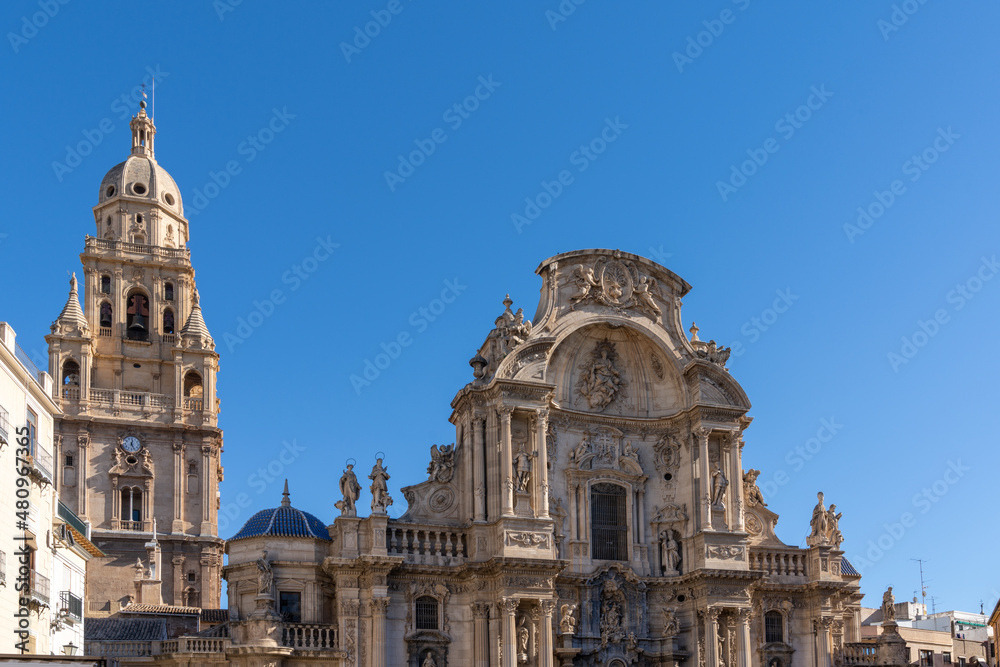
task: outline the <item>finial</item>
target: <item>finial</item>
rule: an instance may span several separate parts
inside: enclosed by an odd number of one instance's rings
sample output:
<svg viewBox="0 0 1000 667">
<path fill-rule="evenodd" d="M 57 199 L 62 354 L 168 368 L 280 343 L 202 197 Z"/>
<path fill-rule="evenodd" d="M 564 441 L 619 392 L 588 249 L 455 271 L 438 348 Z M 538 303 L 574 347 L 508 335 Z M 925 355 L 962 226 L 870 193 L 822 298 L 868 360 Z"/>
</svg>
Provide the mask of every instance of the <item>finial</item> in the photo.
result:
<svg viewBox="0 0 1000 667">
<path fill-rule="evenodd" d="M 143 110 L 145 110 L 146 106 L 146 102 L 143 100 L 144 101 L 140 101 L 140 108 Z"/>
<path fill-rule="evenodd" d="M 284 484 L 283 497 L 281 503 L 281 507 L 290 507 L 290 499 L 288 487 L 288 481 L 286 477 Z"/>
<path fill-rule="evenodd" d="M 695 322 L 692 322 L 692 326 L 689 330 L 691 334 L 691 342 L 701 342 L 697 334 L 699 330 Z"/>
<path fill-rule="evenodd" d="M 199 306 L 200 302 L 200 295 L 196 287 L 193 292 L 193 306 Z"/>
<path fill-rule="evenodd" d="M 71 290 L 71 294 L 76 294 L 78 290 L 77 285 L 77 279 L 74 271 L 71 275 L 70 282 Z"/>
<path fill-rule="evenodd" d="M 509 310 L 513 302 L 509 295 L 510 294 L 506 294 L 502 304 L 504 304 L 506 309 Z"/>
</svg>

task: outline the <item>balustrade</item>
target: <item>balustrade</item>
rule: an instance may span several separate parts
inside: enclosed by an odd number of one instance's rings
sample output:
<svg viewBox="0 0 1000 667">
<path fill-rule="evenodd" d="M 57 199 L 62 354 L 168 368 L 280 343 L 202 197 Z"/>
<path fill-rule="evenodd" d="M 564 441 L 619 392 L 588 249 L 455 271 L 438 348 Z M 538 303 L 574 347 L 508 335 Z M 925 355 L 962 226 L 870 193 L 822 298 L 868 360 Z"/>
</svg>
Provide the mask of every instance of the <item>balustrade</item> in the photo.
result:
<svg viewBox="0 0 1000 667">
<path fill-rule="evenodd" d="M 790 551 L 751 549 L 749 556 L 749 565 L 751 570 L 762 570 L 773 576 L 806 576 L 806 552 L 798 550 Z"/>
<path fill-rule="evenodd" d="M 284 624 L 282 628 L 282 645 L 299 650 L 333 650 L 338 648 L 337 628 L 333 626 L 310 624 Z"/>
<path fill-rule="evenodd" d="M 844 643 L 841 654 L 842 659 L 841 664 L 845 666 L 866 665 L 875 665 L 877 658 L 877 645 L 873 642 L 860 642 L 856 643 Z"/>
<path fill-rule="evenodd" d="M 420 561 L 420 557 L 438 557 L 448 560 L 467 557 L 465 533 L 437 526 L 426 526 L 390 524 L 386 532 L 386 548 L 389 553 L 414 557 L 408 560 Z"/>
</svg>

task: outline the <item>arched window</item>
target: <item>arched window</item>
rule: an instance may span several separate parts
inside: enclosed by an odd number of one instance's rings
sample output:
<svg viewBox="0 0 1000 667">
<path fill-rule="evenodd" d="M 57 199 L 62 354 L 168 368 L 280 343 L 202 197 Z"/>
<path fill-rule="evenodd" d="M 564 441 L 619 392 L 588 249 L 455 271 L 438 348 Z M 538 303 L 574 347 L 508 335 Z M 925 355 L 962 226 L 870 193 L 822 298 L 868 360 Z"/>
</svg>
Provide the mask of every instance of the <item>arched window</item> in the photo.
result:
<svg viewBox="0 0 1000 667">
<path fill-rule="evenodd" d="M 422 596 L 417 598 L 415 602 L 416 626 L 416 630 L 438 630 L 438 600 L 431 596 Z"/>
<path fill-rule="evenodd" d="M 175 334 L 174 312 L 169 308 L 164 311 L 163 318 L 163 334 Z"/>
<path fill-rule="evenodd" d="M 142 511 L 142 491 L 137 487 L 125 487 L 121 489 L 121 521 L 141 522 L 143 520 Z"/>
<path fill-rule="evenodd" d="M 103 294 L 111 294 L 111 276 L 106 274 L 102 274 L 100 278 L 100 292 Z"/>
<path fill-rule="evenodd" d="M 100 304 L 99 326 L 102 328 L 111 328 L 113 325 L 113 312 L 111 304 L 105 301 Z"/>
<path fill-rule="evenodd" d="M 623 561 L 628 559 L 627 541 L 628 529 L 626 506 L 626 489 L 616 484 L 600 483 L 591 487 L 591 558 L 599 560 L 618 560 Z"/>
<path fill-rule="evenodd" d="M 164 299 L 168 301 L 174 301 L 174 287 L 172 283 L 168 282 L 164 286 Z"/>
<path fill-rule="evenodd" d="M 198 398 L 203 397 L 203 388 L 201 376 L 196 371 L 190 371 L 185 375 L 183 391 L 185 397 Z"/>
<path fill-rule="evenodd" d="M 64 386 L 80 386 L 80 369 L 78 363 L 71 359 L 67 359 L 64 363 L 63 368 L 63 379 L 62 381 Z"/>
<path fill-rule="evenodd" d="M 128 338 L 132 340 L 148 340 L 149 317 L 148 298 L 142 293 L 137 291 L 129 294 L 126 300 L 126 328 Z"/>
<path fill-rule="evenodd" d="M 783 643 L 783 618 L 780 612 L 772 610 L 765 613 L 764 617 L 765 643 Z"/>
</svg>

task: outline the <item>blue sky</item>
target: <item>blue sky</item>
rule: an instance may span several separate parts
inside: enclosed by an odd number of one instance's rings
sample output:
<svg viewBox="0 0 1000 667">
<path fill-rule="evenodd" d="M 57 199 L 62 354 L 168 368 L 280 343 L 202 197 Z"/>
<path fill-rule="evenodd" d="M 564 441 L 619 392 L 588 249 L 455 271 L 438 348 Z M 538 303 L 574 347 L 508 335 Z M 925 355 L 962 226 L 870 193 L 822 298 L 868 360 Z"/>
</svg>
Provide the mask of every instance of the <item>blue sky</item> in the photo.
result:
<svg viewBox="0 0 1000 667">
<path fill-rule="evenodd" d="M 533 271 L 548 255 L 586 247 L 619 248 L 658 260 L 693 285 L 682 312 L 708 337 L 735 348 L 729 367 L 754 403 L 743 463 L 758 469 L 783 541 L 803 546 L 817 490 L 843 512 L 844 549 L 863 572 L 868 605 L 891 583 L 902 600 L 919 588 L 918 557 L 939 610 L 990 608 L 1000 594 L 1000 578 L 988 559 L 1000 546 L 988 509 L 995 506 L 998 303 L 997 169 L 996 2 L 767 3 L 751 0 L 704 3 L 607 2 L 467 3 L 378 2 L 281 4 L 228 0 L 176 3 L 14 1 L 0 8 L 4 96 L 0 172 L 6 211 L 0 226 L 0 318 L 12 323 L 24 348 L 45 360 L 43 336 L 65 301 L 67 271 L 77 270 L 102 174 L 128 154 L 132 90 L 156 71 L 157 158 L 182 187 L 205 318 L 221 353 L 220 392 L 225 443 L 223 501 L 233 513 L 223 532 L 231 536 L 255 510 L 276 505 L 286 475 L 296 505 L 332 522 L 335 480 L 349 456 L 366 469 L 383 450 L 399 510 L 400 487 L 424 480 L 430 444 L 453 442 L 449 401 L 472 376 L 467 362 L 492 326 L 506 292 L 531 315 L 541 286 Z M 401 332 L 413 340 L 368 386 L 350 382 Z M 446 288 L 458 296 L 432 319 L 422 314 Z M 269 464 L 280 472 L 268 483 L 256 471 Z M 244 509 L 230 504 L 243 492 L 252 504 Z M 277 289 L 282 303 L 265 304 Z"/>
</svg>

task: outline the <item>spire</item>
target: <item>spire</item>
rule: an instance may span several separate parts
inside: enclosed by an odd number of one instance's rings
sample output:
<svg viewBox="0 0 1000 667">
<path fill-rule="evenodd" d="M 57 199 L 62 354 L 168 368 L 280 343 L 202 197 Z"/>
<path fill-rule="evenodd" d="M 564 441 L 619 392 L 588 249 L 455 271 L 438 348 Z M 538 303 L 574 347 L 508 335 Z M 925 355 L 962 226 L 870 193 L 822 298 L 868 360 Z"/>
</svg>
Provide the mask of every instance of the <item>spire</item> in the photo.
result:
<svg viewBox="0 0 1000 667">
<path fill-rule="evenodd" d="M 284 507 L 291 507 L 289 492 L 288 487 L 288 481 L 286 477 L 284 484 L 283 499 L 282 497 L 281 506 Z"/>
<path fill-rule="evenodd" d="M 200 306 L 200 297 L 196 288 L 193 293 L 193 306 L 190 314 L 180 333 L 182 337 L 200 338 L 204 347 L 214 347 L 214 342 L 208 330 L 203 318 Z"/>
<path fill-rule="evenodd" d="M 136 155 L 145 156 L 150 158 L 154 158 L 154 138 L 156 130 L 151 119 L 146 114 L 145 108 L 146 102 L 141 100 L 139 113 L 133 117 L 130 123 L 130 127 L 132 132 L 132 147 L 131 151 L 132 155 Z"/>
<path fill-rule="evenodd" d="M 86 333 L 89 329 L 87 321 L 79 304 L 78 297 L 78 288 L 75 273 L 73 273 L 70 280 L 71 287 L 68 300 L 60 314 L 50 327 L 52 332 L 56 332 L 60 327 L 70 331 L 78 330 Z"/>
</svg>

